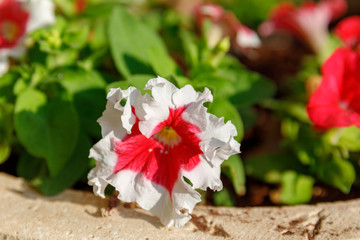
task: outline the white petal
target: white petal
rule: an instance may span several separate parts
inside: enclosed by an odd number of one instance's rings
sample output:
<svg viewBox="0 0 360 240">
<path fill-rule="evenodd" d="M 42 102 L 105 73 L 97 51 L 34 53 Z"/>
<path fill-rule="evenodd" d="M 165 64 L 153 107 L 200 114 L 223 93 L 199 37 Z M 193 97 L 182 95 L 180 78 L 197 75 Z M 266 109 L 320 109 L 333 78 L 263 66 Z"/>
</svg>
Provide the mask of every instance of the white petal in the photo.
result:
<svg viewBox="0 0 360 240">
<path fill-rule="evenodd" d="M 156 101 L 170 108 L 175 108 L 175 106 L 172 101 L 172 96 L 175 92 L 179 90 L 178 88 L 167 80 L 163 78 L 159 77 L 152 79 L 150 79 L 146 85 L 145 90 L 151 90 L 152 95 L 155 101 Z"/>
<path fill-rule="evenodd" d="M 154 128 L 160 123 L 167 119 L 169 115 L 169 109 L 167 106 L 155 101 L 149 101 L 142 104 L 142 107 L 145 113 L 143 117 L 139 117 L 140 120 L 139 125 L 139 129 L 143 135 L 147 137 L 148 138 L 152 135 Z"/>
<path fill-rule="evenodd" d="M 22 38 L 18 40 L 18 44 L 12 48 L 3 49 L 5 50 L 3 51 L 7 51 L 8 56 L 10 56 L 16 58 L 20 58 L 25 54 L 26 50 L 26 48 L 23 44 L 24 38 Z"/>
<path fill-rule="evenodd" d="M 198 97 L 199 93 L 197 93 L 191 85 L 187 85 L 185 86 L 174 93 L 172 97 L 172 101 L 177 108 L 180 107 L 188 105 L 190 103 L 195 102 Z"/>
<path fill-rule="evenodd" d="M 199 102 L 191 103 L 182 115 L 185 120 L 199 127 L 201 131 L 197 136 L 201 139 L 200 146 L 207 160 L 213 165 L 218 166 L 225 160 L 232 155 L 240 152 L 240 144 L 233 139 L 237 134 L 235 126 L 229 121 L 225 124 L 223 118 L 217 118 L 214 114 L 207 113 L 207 109 L 204 107 L 202 102 L 205 100 L 210 100 L 206 97 L 199 99 Z M 210 96 L 204 90 L 204 96 Z"/>
<path fill-rule="evenodd" d="M 148 210 L 160 219 L 161 223 L 167 226 L 175 225 L 177 227 L 181 227 L 192 218 L 187 213 L 191 213 L 194 207 L 200 200 L 200 194 L 195 191 L 186 183 L 182 180 L 178 180 L 175 184 L 171 199 L 167 190 L 163 187 L 145 178 L 142 173 L 138 173 L 130 170 L 123 170 L 105 179 L 106 182 L 114 186 L 117 191 L 119 192 L 118 197 L 121 201 L 128 202 L 136 202 L 141 207 L 146 210 Z M 184 213 L 181 212 L 185 209 Z"/>
<path fill-rule="evenodd" d="M 320 52 L 321 50 L 326 49 L 327 42 L 329 34 L 328 28 L 331 18 L 331 13 L 329 9 L 324 5 L 319 5 L 311 10 L 306 8 L 302 9 L 299 9 L 298 14 L 295 16 L 298 23 L 305 34 L 311 46 L 316 52 Z"/>
<path fill-rule="evenodd" d="M 27 25 L 27 31 L 28 33 L 45 26 L 55 23 L 55 17 L 54 12 L 55 8 L 54 3 L 50 0 L 22 0 L 22 1 L 25 5 L 26 8 L 28 8 L 30 15 L 29 21 Z"/>
<path fill-rule="evenodd" d="M 93 185 L 94 191 L 95 194 L 104 198 L 104 191 L 107 185 L 106 179 L 113 174 L 113 170 L 116 164 L 117 160 L 117 154 L 113 151 L 116 139 L 112 132 L 111 132 L 91 148 L 89 158 L 93 158 L 97 161 L 96 163 L 96 167 L 89 172 L 88 177 L 89 181 L 89 185 Z"/>
<path fill-rule="evenodd" d="M 8 58 L 5 54 L 1 54 L 1 49 L 0 52 L 0 77 L 8 71 L 9 67 L 9 62 Z"/>
<path fill-rule="evenodd" d="M 200 162 L 195 168 L 190 171 L 184 171 L 184 176 L 190 180 L 193 185 L 194 190 L 200 188 L 198 189 L 206 190 L 208 187 L 216 191 L 220 191 L 223 187 L 222 183 L 220 179 L 220 175 L 221 169 L 219 165 L 214 165 L 209 162 L 202 157 L 200 157 Z"/>
<path fill-rule="evenodd" d="M 236 43 L 240 46 L 238 47 L 247 48 L 259 48 L 261 44 L 261 41 L 258 35 L 253 31 L 249 29 L 245 28 L 240 28 L 237 30 L 236 37 Z"/>
<path fill-rule="evenodd" d="M 220 164 L 225 160 L 232 155 L 240 152 L 240 144 L 235 141 L 234 136 L 238 135 L 235 127 L 229 120 L 225 125 L 223 118 L 219 119 L 215 116 L 209 113 L 207 120 L 207 130 L 199 134 L 199 138 L 202 139 L 200 145 L 203 152 L 209 161 L 216 165 Z"/>
<path fill-rule="evenodd" d="M 135 116 L 132 112 L 132 106 L 140 112 L 140 104 L 143 98 L 140 91 L 133 87 L 129 87 L 127 90 L 115 89 L 111 89 L 107 96 L 108 101 L 107 102 L 106 109 L 103 113 L 102 117 L 98 119 L 100 125 L 102 130 L 102 136 L 106 136 L 109 132 L 113 131 L 115 136 L 121 140 L 127 133 L 131 133 L 131 129 L 136 120 Z M 124 106 L 120 105 L 124 99 L 126 102 Z"/>
<path fill-rule="evenodd" d="M 183 119 L 195 125 L 202 131 L 206 130 L 207 126 L 207 122 L 206 120 L 208 117 L 207 108 L 202 105 L 206 102 L 212 102 L 213 98 L 212 94 L 208 88 L 205 88 L 203 92 L 203 93 L 198 94 L 198 96 L 196 100 L 192 103 L 188 104 L 188 105 L 182 116 L 183 116 Z"/>
<path fill-rule="evenodd" d="M 165 225 L 171 226 L 173 222 L 175 227 L 182 227 L 185 223 L 191 219 L 188 213 L 192 213 L 193 209 L 197 203 L 201 201 L 201 195 L 196 191 L 187 183 L 180 177 L 175 184 L 172 194 L 173 205 L 174 213 L 173 211 L 172 221 L 170 213 L 167 217 L 170 221 Z M 170 212 L 169 208 L 166 212 Z"/>
</svg>

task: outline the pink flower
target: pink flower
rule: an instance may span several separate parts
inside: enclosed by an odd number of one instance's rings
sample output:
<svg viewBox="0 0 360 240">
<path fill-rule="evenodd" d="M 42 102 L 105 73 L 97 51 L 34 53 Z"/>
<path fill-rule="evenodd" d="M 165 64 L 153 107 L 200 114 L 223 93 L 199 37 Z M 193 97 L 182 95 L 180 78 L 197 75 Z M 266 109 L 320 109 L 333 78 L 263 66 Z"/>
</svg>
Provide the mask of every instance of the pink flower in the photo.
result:
<svg viewBox="0 0 360 240">
<path fill-rule="evenodd" d="M 189 85 L 179 89 L 165 79 L 159 77 L 148 81 L 145 89 L 151 90 L 152 98 L 148 95 L 142 96 L 139 90 L 131 87 L 126 90 L 113 89 L 109 92 L 107 105 L 102 117 L 97 121 L 101 124 L 103 138 L 90 150 L 90 156 L 97 161 L 97 165 L 88 175 L 90 185 L 94 185 L 94 192 L 104 198 L 104 189 L 109 184 L 113 185 L 119 193 L 117 198 L 126 202 L 137 202 L 139 206 L 151 212 L 158 217 L 164 225 L 181 227 L 192 217 L 188 216 L 192 211 L 196 203 L 200 201 L 200 194 L 193 189 L 199 188 L 204 190 L 208 187 L 215 190 L 221 190 L 220 169 L 220 164 L 231 155 L 239 153 L 240 144 L 233 139 L 237 134 L 236 128 L 230 121 L 225 124 L 223 118 L 219 119 L 208 112 L 202 103 L 212 101 L 212 95 L 206 87 L 203 93 L 197 92 Z M 185 178 L 191 181 L 192 186 L 186 182 Z"/>
<path fill-rule="evenodd" d="M 310 2 L 305 3 L 298 8 L 292 3 L 286 2 L 278 5 L 271 15 L 270 20 L 264 23 L 259 28 L 260 35 L 267 36 L 273 34 L 275 31 L 280 30 L 287 31 L 306 42 L 311 47 L 314 52 L 318 52 L 325 48 L 328 36 L 328 26 L 331 21 L 341 16 L 346 11 L 347 5 L 345 0 L 322 0 L 317 4 Z"/>
<path fill-rule="evenodd" d="M 8 57 L 19 57 L 24 54 L 25 49 L 23 42 L 26 34 L 44 26 L 55 22 L 54 9 L 53 3 L 49 0 L 0 0 L 0 76 L 8 70 Z"/>
<path fill-rule="evenodd" d="M 233 44 L 237 48 L 257 48 L 262 44 L 256 32 L 241 24 L 235 16 L 231 12 L 225 11 L 219 6 L 214 4 L 208 3 L 204 3 L 206 4 L 197 5 L 194 10 L 195 17 L 200 29 L 201 29 L 203 25 L 205 20 L 209 20 L 212 22 L 212 26 L 209 32 L 207 37 L 210 47 L 214 47 L 223 37 L 229 36 Z"/>
<path fill-rule="evenodd" d="M 327 129 L 333 127 L 345 127 L 355 125 L 360 128 L 360 82 L 359 78 L 360 74 L 360 55 L 348 48 L 338 48 L 333 54 L 324 64 L 322 68 L 323 78 L 320 85 L 313 94 L 310 99 L 307 106 L 307 110 L 309 117 L 318 128 Z"/>
<path fill-rule="evenodd" d="M 360 17 L 358 16 L 351 16 L 339 22 L 335 29 L 335 32 L 340 39 L 349 47 L 358 50 L 360 49 Z"/>
</svg>

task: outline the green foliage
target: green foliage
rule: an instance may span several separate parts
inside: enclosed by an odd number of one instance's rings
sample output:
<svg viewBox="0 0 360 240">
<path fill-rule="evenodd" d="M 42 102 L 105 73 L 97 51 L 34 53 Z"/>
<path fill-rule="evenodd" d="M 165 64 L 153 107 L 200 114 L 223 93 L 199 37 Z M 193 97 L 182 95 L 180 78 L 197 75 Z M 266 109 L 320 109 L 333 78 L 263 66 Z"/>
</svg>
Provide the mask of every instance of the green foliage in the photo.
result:
<svg viewBox="0 0 360 240">
<path fill-rule="evenodd" d="M 224 189 L 218 192 L 214 193 L 213 197 L 215 205 L 229 206 L 233 206 L 235 204 L 235 200 L 232 197 L 229 191 L 225 187 Z"/>
<path fill-rule="evenodd" d="M 48 99 L 46 95 L 41 91 L 29 88 L 21 93 L 18 97 L 15 104 L 15 129 L 20 141 L 30 154 L 36 157 L 42 157 L 46 159 L 51 177 L 57 174 L 67 162 L 74 149 L 78 133 L 78 117 L 70 101 L 60 98 Z"/>
<path fill-rule="evenodd" d="M 159 36 L 134 16 L 127 12 L 127 10 L 121 7 L 116 7 L 112 12 L 109 20 L 108 33 L 111 50 L 117 69 L 123 76 L 127 78 L 134 74 L 157 74 L 165 77 L 165 76 L 176 73 L 176 65 L 168 54 L 165 46 Z"/>
<path fill-rule="evenodd" d="M 243 24 L 247 26 L 255 27 L 267 19 L 272 8 L 276 6 L 279 2 L 284 2 L 284 0 L 270 0 L 266 1 L 258 0 L 245 0 L 241 1 L 231 0 L 226 0 L 224 4 L 229 10 L 233 11 Z"/>
<path fill-rule="evenodd" d="M 222 172 L 229 177 L 232 181 L 236 194 L 240 195 L 244 195 L 246 190 L 245 187 L 245 173 L 243 164 L 241 158 L 237 155 L 233 155 L 227 160 L 222 164 Z"/>
<path fill-rule="evenodd" d="M 294 171 L 287 171 L 283 173 L 281 181 L 282 183 L 281 202 L 289 204 L 294 204 L 305 203 L 311 200 L 312 194 L 312 188 L 314 183 L 314 179 L 312 177 L 300 174 Z"/>
</svg>

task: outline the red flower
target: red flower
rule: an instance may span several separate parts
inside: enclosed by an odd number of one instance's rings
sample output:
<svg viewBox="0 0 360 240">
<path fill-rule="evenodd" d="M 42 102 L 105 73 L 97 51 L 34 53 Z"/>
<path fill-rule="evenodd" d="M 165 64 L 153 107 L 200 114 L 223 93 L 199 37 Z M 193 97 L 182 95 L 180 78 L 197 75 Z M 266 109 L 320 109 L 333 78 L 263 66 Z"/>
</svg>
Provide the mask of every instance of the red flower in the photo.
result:
<svg viewBox="0 0 360 240">
<path fill-rule="evenodd" d="M 348 48 L 339 48 L 334 53 L 324 64 L 322 68 L 323 78 L 320 85 L 311 97 L 307 106 L 307 110 L 309 117 L 317 127 L 324 129 L 335 127 L 346 127 L 354 125 L 360 128 L 360 55 Z"/>
<path fill-rule="evenodd" d="M 17 45 L 20 38 L 25 34 L 26 30 L 27 23 L 29 19 L 29 15 L 28 11 L 24 10 L 22 6 L 21 1 L 11 0 L 4 0 L 0 2 L 0 48 L 11 48 Z"/>
<path fill-rule="evenodd" d="M 310 2 L 306 2 L 298 8 L 293 3 L 287 2 L 279 4 L 272 13 L 269 21 L 262 24 L 259 29 L 260 34 L 267 36 L 272 34 L 276 31 L 280 30 L 289 32 L 300 39 L 304 41 L 316 52 L 320 51 L 326 44 L 328 32 L 328 26 L 331 21 L 341 16 L 346 10 L 347 5 L 345 0 L 322 0 L 317 4 Z"/>
<path fill-rule="evenodd" d="M 347 46 L 351 48 L 360 50 L 360 17 L 358 16 L 352 16 L 343 20 L 336 26 L 335 31 L 337 35 Z"/>
<path fill-rule="evenodd" d="M 84 12 L 85 8 L 86 10 L 87 4 L 87 0 L 75 0 L 74 4 L 75 10 L 76 13 L 79 14 L 83 12 Z"/>
</svg>

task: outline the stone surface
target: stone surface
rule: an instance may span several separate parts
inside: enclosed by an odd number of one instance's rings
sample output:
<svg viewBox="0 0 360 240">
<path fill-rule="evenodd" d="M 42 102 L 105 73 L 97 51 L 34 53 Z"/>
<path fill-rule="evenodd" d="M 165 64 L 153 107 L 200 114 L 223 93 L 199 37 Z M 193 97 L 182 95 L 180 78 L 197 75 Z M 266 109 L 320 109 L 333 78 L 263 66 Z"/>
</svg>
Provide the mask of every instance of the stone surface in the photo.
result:
<svg viewBox="0 0 360 240">
<path fill-rule="evenodd" d="M 217 239 L 272 240 L 323 240 L 327 239 L 336 240 L 360 240 L 360 199 L 351 201 L 289 207 L 267 207 L 233 208 L 196 206 L 192 220 L 181 229 L 163 227 L 158 220 L 147 212 L 137 208 L 130 204 L 121 204 L 109 210 L 107 206 L 116 204 L 108 199 L 101 199 L 88 192 L 68 190 L 61 194 L 54 197 L 44 197 L 32 189 L 21 179 L 0 172 L 0 239 L 35 240 L 50 240 L 65 239 L 88 240 L 92 239 L 105 240 L 136 239 Z"/>
</svg>

